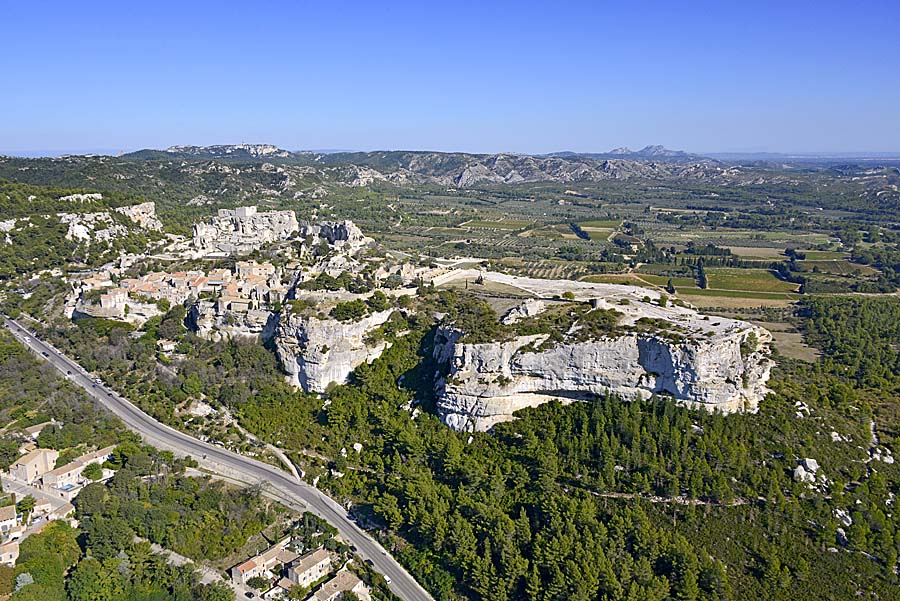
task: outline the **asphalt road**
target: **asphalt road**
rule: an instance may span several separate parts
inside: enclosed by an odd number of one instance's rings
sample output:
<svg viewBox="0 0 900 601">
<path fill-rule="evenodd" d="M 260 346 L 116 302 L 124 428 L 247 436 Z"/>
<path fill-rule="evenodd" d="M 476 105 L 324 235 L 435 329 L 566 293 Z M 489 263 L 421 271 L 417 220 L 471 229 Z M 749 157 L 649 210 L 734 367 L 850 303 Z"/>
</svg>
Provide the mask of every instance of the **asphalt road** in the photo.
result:
<svg viewBox="0 0 900 601">
<path fill-rule="evenodd" d="M 98 382 L 78 364 L 47 343 L 37 339 L 32 333 L 15 321 L 4 316 L 4 324 L 20 342 L 62 372 L 69 380 L 85 389 L 87 393 L 118 417 L 131 429 L 140 434 L 147 443 L 161 449 L 170 450 L 180 455 L 189 455 L 198 461 L 203 468 L 249 485 L 259 484 L 267 495 L 278 500 L 295 509 L 309 511 L 325 519 L 337 529 L 344 540 L 356 547 L 357 554 L 373 563 L 375 569 L 389 579 L 391 591 L 405 601 L 424 601 L 433 599 L 381 545 L 348 518 L 346 512 L 339 504 L 317 489 L 272 466 L 196 439 L 157 421 L 109 388 Z"/>
</svg>

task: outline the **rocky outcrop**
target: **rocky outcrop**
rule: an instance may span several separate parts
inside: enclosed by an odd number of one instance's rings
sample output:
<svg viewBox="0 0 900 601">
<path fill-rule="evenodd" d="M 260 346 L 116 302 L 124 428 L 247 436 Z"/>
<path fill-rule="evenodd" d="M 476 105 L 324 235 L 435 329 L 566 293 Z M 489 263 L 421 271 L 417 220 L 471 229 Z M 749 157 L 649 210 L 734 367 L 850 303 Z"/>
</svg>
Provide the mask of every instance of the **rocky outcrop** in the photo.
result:
<svg viewBox="0 0 900 601">
<path fill-rule="evenodd" d="M 537 299 L 526 299 L 523 303 L 511 309 L 505 314 L 501 320 L 501 324 L 508 325 L 514 324 L 526 318 L 535 316 L 541 313 L 545 308 L 545 304 L 541 301 Z"/>
<path fill-rule="evenodd" d="M 259 248 L 265 244 L 288 239 L 300 228 L 294 211 L 276 211 L 259 213 L 255 206 L 233 209 L 220 209 L 217 216 L 212 218 L 206 223 L 195 224 L 193 230 L 193 246 L 200 254 L 217 253 L 229 254 L 250 252 Z"/>
<path fill-rule="evenodd" d="M 766 330 L 744 322 L 717 318 L 713 326 L 697 315 L 695 329 L 682 325 L 687 335 L 674 337 L 664 331 L 658 333 L 629 330 L 587 341 L 558 343 L 545 349 L 540 345 L 548 335 L 521 336 L 508 341 L 477 344 L 461 343 L 461 332 L 450 326 L 439 328 L 435 342 L 434 357 L 440 363 L 444 363 L 449 373 L 438 384 L 438 408 L 444 422 L 455 429 L 487 430 L 499 422 L 511 420 L 515 411 L 556 399 L 565 402 L 589 399 L 610 392 L 626 399 L 647 399 L 654 395 L 666 395 L 685 405 L 726 412 L 753 410 L 765 394 L 771 363 L 767 356 L 767 345 L 772 337 Z M 679 308 L 671 317 L 679 323 L 687 325 L 685 310 Z M 652 307 L 658 320 L 660 307 Z"/>
<path fill-rule="evenodd" d="M 126 226 L 116 223 L 111 214 L 107 211 L 89 213 L 58 213 L 60 222 L 67 225 L 66 239 L 89 245 L 94 242 L 104 242 L 127 236 L 129 231 Z"/>
<path fill-rule="evenodd" d="M 336 222 L 325 222 L 314 224 L 303 222 L 300 228 L 299 237 L 304 239 L 308 247 L 314 247 L 325 242 L 341 253 L 350 255 L 354 254 L 374 239 L 365 236 L 359 228 L 350 220 Z"/>
<path fill-rule="evenodd" d="M 247 159 L 270 158 L 285 158 L 290 156 L 289 152 L 270 144 L 236 144 L 230 145 L 196 146 L 190 145 L 172 146 L 163 151 L 171 155 L 181 156 L 204 159 Z"/>
<path fill-rule="evenodd" d="M 68 202 L 72 203 L 77 202 L 83 203 L 87 202 L 98 201 L 103 199 L 102 193 L 78 193 L 64 196 L 63 196 L 58 199 L 62 202 Z"/>
<path fill-rule="evenodd" d="M 139 226 L 144 229 L 156 231 L 163 231 L 163 226 L 157 217 L 155 210 L 155 202 L 146 202 L 140 204 L 116 208 L 115 210 L 124 215 Z"/>
<path fill-rule="evenodd" d="M 371 346 L 366 343 L 367 336 L 379 326 L 387 321 L 393 310 L 373 313 L 359 320 L 351 322 L 342 322 L 332 319 L 321 319 L 317 316 L 293 314 L 286 308 L 282 314 L 276 329 L 275 340 L 277 353 L 290 382 L 308 392 L 323 393 L 331 383 L 344 383 L 352 371 L 364 362 L 370 362 L 378 358 L 387 346 L 383 343 Z"/>
<path fill-rule="evenodd" d="M 274 336 L 278 317 L 275 313 L 262 309 L 249 309 L 245 311 L 233 311 L 225 310 L 221 302 L 201 300 L 191 306 L 188 316 L 188 324 L 200 337 L 211 340 L 219 340 L 229 338 L 242 338 L 259 339 L 265 341 L 270 339 Z"/>
</svg>

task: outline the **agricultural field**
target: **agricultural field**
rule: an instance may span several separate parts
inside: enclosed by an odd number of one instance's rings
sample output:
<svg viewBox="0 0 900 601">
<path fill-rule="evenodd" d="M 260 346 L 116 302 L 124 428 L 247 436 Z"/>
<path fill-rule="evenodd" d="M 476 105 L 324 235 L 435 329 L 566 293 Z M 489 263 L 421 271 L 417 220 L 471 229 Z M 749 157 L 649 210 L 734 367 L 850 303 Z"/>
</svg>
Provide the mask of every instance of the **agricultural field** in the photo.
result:
<svg viewBox="0 0 900 601">
<path fill-rule="evenodd" d="M 875 275 L 879 272 L 874 268 L 870 266 L 853 263 L 842 259 L 836 260 L 806 260 L 800 261 L 800 264 L 809 271 L 829 274 L 849 276 L 857 275 L 868 276 Z"/>
<path fill-rule="evenodd" d="M 566 231 L 562 231 L 555 225 L 544 227 L 526 230 L 518 234 L 521 238 L 538 237 L 553 240 L 565 240 L 567 235 L 575 236 L 567 226 Z"/>
<path fill-rule="evenodd" d="M 585 276 L 581 278 L 582 281 L 594 283 L 625 284 L 652 288 L 656 288 L 657 286 L 648 282 L 643 280 L 643 276 L 639 276 L 633 273 L 625 274 L 594 274 Z"/>
<path fill-rule="evenodd" d="M 588 269 L 586 265 L 576 262 L 557 260 L 524 261 L 514 258 L 505 258 L 497 262 L 498 266 L 511 273 L 528 277 L 544 279 L 568 279 L 572 280 L 580 278 L 588 273 Z"/>
<path fill-rule="evenodd" d="M 800 299 L 799 295 L 786 293 L 770 292 L 759 292 L 744 290 L 738 290 L 686 288 L 676 289 L 679 296 L 698 296 L 709 297 L 760 300 L 781 300 L 789 302 L 793 302 Z"/>
<path fill-rule="evenodd" d="M 621 224 L 621 220 L 593 220 L 580 222 L 577 224 L 587 231 L 594 230 L 606 230 L 617 229 Z"/>
<path fill-rule="evenodd" d="M 489 220 L 484 220 L 474 219 L 462 223 L 458 226 L 461 228 L 499 230 L 517 230 L 525 228 L 534 222 L 528 221 L 511 219 Z"/>
<path fill-rule="evenodd" d="M 735 255 L 744 258 L 779 260 L 783 260 L 785 256 L 783 248 L 778 248 L 759 246 L 725 246 Z"/>
<path fill-rule="evenodd" d="M 806 260 L 813 261 L 832 261 L 836 260 L 849 259 L 849 254 L 844 252 L 834 251 L 806 250 L 798 250 L 798 252 L 806 256 Z"/>
<path fill-rule="evenodd" d="M 710 289 L 721 290 L 761 292 L 775 292 L 788 293 L 797 291 L 798 285 L 778 279 L 772 271 L 757 269 L 719 268 L 711 267 L 706 270 Z"/>
<path fill-rule="evenodd" d="M 660 228 L 659 232 L 655 232 L 655 237 L 661 242 L 678 244 L 690 241 L 706 243 L 710 242 L 719 246 L 740 248 L 743 252 L 763 253 L 763 256 L 771 254 L 772 249 L 781 253 L 785 247 L 826 246 L 834 242 L 827 234 L 814 232 L 802 232 L 768 231 L 720 228 L 713 230 L 709 230 L 701 228 L 693 228 L 681 230 Z M 750 256 L 760 256 L 755 254 Z"/>
</svg>

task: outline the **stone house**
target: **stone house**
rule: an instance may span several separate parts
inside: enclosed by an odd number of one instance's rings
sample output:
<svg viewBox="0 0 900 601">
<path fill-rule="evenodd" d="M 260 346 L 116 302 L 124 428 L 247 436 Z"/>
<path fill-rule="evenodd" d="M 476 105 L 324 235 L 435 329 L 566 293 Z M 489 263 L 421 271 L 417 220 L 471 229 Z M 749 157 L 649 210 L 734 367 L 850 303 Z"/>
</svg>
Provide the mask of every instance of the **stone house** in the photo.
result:
<svg viewBox="0 0 900 601">
<path fill-rule="evenodd" d="M 286 548 L 291 539 L 287 537 L 260 554 L 230 569 L 233 582 L 240 585 L 246 585 L 247 581 L 257 576 L 268 578 L 272 576 L 271 571 L 276 565 L 288 565 L 299 556 Z"/>
<path fill-rule="evenodd" d="M 21 481 L 31 484 L 46 473 L 53 469 L 59 456 L 58 451 L 51 449 L 35 449 L 17 460 L 9 469 L 10 474 L 15 478 Z"/>
<path fill-rule="evenodd" d="M 370 601 L 370 597 L 368 589 L 358 576 L 346 570 L 342 570 L 333 578 L 321 586 L 314 595 L 310 597 L 308 601 L 338 601 L 348 592 L 352 592 L 358 596 L 362 601 Z"/>
<path fill-rule="evenodd" d="M 332 558 L 328 551 L 322 548 L 320 548 L 304 555 L 291 564 L 287 571 L 287 577 L 293 583 L 304 587 L 308 587 L 328 574 L 331 569 L 332 563 Z"/>
</svg>

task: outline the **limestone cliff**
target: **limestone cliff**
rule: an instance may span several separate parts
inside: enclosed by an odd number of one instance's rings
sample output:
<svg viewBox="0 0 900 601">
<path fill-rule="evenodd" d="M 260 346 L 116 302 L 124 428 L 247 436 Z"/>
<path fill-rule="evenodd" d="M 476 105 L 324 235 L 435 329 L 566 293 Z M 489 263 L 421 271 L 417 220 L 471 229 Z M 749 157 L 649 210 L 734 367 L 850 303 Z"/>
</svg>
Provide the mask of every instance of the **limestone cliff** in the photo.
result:
<svg viewBox="0 0 900 601">
<path fill-rule="evenodd" d="M 287 240 L 300 228 L 294 211 L 283 211 L 259 212 L 255 206 L 233 209 L 219 209 L 218 214 L 206 223 L 196 223 L 193 227 L 192 244 L 200 255 L 211 253 L 223 253 L 227 254 L 244 253 L 257 249 L 266 244 L 281 240 Z"/>
<path fill-rule="evenodd" d="M 372 238 L 366 237 L 359 228 L 350 219 L 338 222 L 324 222 L 316 224 L 302 222 L 300 228 L 299 237 L 305 239 L 308 247 L 315 247 L 323 241 L 342 253 L 350 255 L 354 254 L 364 246 L 372 242 Z"/>
<path fill-rule="evenodd" d="M 204 300 L 200 300 L 191 306 L 188 316 L 188 324 L 200 337 L 211 340 L 220 340 L 228 338 L 256 338 L 266 341 L 273 337 L 277 320 L 276 314 L 264 309 L 251 309 L 243 311 L 230 311 L 223 308 L 223 303 Z"/>
<path fill-rule="evenodd" d="M 331 382 L 340 384 L 346 382 L 349 375 L 355 368 L 365 362 L 370 362 L 379 357 L 386 347 L 384 342 L 370 347 L 366 342 L 367 335 L 388 320 L 393 310 L 373 313 L 357 321 L 343 322 L 332 319 L 321 319 L 317 316 L 296 314 L 285 308 L 276 329 L 275 340 L 277 353 L 290 382 L 308 392 L 323 393 Z"/>
<path fill-rule="evenodd" d="M 460 343 L 462 333 L 449 325 L 439 328 L 436 338 L 434 356 L 449 372 L 438 384 L 438 408 L 444 422 L 455 429 L 487 430 L 497 423 L 511 420 L 515 411 L 555 399 L 564 402 L 587 399 L 609 392 L 627 399 L 646 399 L 655 394 L 668 396 L 685 405 L 726 412 L 753 410 L 765 394 L 771 363 L 767 356 L 771 336 L 766 330 L 744 322 L 720 318 L 704 318 L 691 310 L 679 307 L 665 308 L 633 301 L 624 309 L 623 324 L 635 324 L 645 312 L 659 319 L 666 315 L 682 334 L 675 336 L 664 330 L 657 332 L 625 327 L 616 333 L 587 340 L 542 345 L 549 335 L 520 336 L 506 341 L 476 344 Z"/>
</svg>

